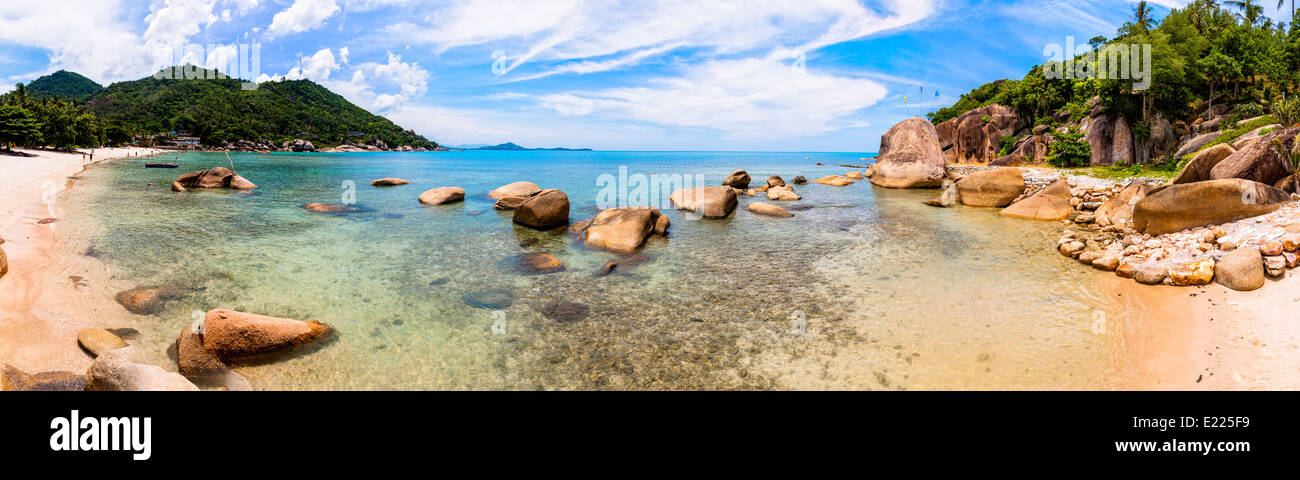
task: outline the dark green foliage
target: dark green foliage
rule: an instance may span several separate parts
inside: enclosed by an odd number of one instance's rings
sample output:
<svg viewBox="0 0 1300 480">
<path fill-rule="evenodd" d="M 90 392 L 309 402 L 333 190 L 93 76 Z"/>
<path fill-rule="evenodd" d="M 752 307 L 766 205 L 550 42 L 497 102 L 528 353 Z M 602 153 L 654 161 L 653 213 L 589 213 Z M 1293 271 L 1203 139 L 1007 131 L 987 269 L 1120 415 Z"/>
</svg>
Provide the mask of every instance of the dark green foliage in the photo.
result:
<svg viewBox="0 0 1300 480">
<path fill-rule="evenodd" d="M 206 75 L 204 79 L 159 79 L 152 77 L 109 85 L 80 100 L 66 100 L 63 94 L 49 94 L 54 91 L 70 91 L 57 86 L 74 84 L 79 75 L 62 72 L 40 79 L 44 95 L 34 95 L 30 86 L 21 85 L 13 92 L 0 96 L 0 105 L 14 106 L 30 114 L 38 134 L 9 142 L 23 145 L 50 146 L 61 149 L 124 144 L 138 137 L 168 138 L 174 130 L 188 130 L 210 146 L 241 140 L 268 140 L 279 143 L 303 137 L 321 147 L 338 145 L 345 142 L 368 143 L 379 140 L 394 148 L 404 146 L 435 148 L 437 144 L 350 103 L 344 98 L 313 82 L 305 80 L 262 83 L 257 89 L 245 90 L 238 79 L 216 79 Z"/>
<path fill-rule="evenodd" d="M 10 149 L 12 145 L 29 145 L 37 142 L 40 137 L 39 125 L 33 115 L 24 108 L 16 105 L 0 105 L 0 149 Z"/>
<path fill-rule="evenodd" d="M 1060 168 L 1072 168 L 1089 166 L 1091 158 L 1091 148 L 1089 143 L 1083 140 L 1083 133 L 1073 132 L 1055 134 L 1056 140 L 1050 144 L 1047 161 L 1050 165 Z"/>
<path fill-rule="evenodd" d="M 1003 136 L 999 138 L 999 151 L 998 156 L 1010 155 L 1015 147 L 1017 140 L 1014 136 Z"/>
<path fill-rule="evenodd" d="M 117 122 L 148 135 L 187 129 L 211 146 L 227 141 L 267 139 L 277 143 L 304 137 L 319 145 L 338 145 L 348 140 L 360 143 L 381 140 L 391 146 L 436 147 L 435 143 L 352 104 L 342 97 L 309 80 L 267 82 L 252 90 L 244 90 L 237 79 L 161 79 L 151 78 L 112 84 L 86 102 L 87 106 L 99 116 L 111 122 Z"/>
<path fill-rule="evenodd" d="M 77 100 L 84 99 L 100 91 L 104 88 L 95 82 L 77 73 L 61 70 L 51 74 L 38 78 L 26 86 L 28 93 L 35 97 L 57 96 L 66 100 Z"/>
</svg>

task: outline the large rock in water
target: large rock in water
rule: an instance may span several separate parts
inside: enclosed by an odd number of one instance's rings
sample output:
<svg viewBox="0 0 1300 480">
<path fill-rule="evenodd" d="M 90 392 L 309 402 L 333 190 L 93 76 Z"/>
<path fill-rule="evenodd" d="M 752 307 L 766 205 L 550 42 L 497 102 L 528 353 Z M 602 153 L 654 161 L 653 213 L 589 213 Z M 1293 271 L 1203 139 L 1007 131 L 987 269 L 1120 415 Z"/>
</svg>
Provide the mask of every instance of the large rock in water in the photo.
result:
<svg viewBox="0 0 1300 480">
<path fill-rule="evenodd" d="M 946 174 L 944 155 L 940 147 L 934 126 L 927 121 L 918 117 L 913 117 L 894 126 L 882 136 L 880 153 L 871 169 L 870 181 L 876 185 L 889 188 L 923 188 L 940 186 Z"/>
<path fill-rule="evenodd" d="M 317 321 L 303 321 L 259 315 L 229 310 L 217 309 L 208 312 L 205 317 L 202 336 L 204 348 L 224 362 L 247 360 L 279 352 L 294 347 L 306 344 L 325 338 L 333 332 L 331 328 Z"/>
<path fill-rule="evenodd" d="M 96 358 L 85 374 L 85 389 L 92 391 L 197 391 L 199 388 L 178 373 L 168 372 L 157 366 L 138 364 L 131 361 L 128 353 L 129 349 L 117 349 L 105 353 Z"/>
<path fill-rule="evenodd" d="M 1071 191 L 1069 185 L 1065 180 L 1058 180 L 1041 191 L 1030 197 L 1013 204 L 1000 212 L 1001 215 L 1016 218 L 1047 221 L 1058 221 L 1067 218 L 1074 208 L 1070 205 Z"/>
<path fill-rule="evenodd" d="M 505 197 L 529 197 L 541 191 L 539 186 L 530 182 L 515 182 L 495 189 L 488 194 L 491 199 L 498 200 Z"/>
<path fill-rule="evenodd" d="M 631 253 L 637 250 L 655 230 L 662 213 L 658 209 L 641 207 L 624 207 L 604 210 L 597 214 L 585 232 L 585 245 L 591 248 L 603 249 L 619 253 Z"/>
<path fill-rule="evenodd" d="M 558 189 L 548 189 L 531 196 L 528 200 L 514 210 L 513 221 L 519 224 L 540 229 L 547 229 L 567 225 L 569 221 L 570 203 L 566 194 Z"/>
<path fill-rule="evenodd" d="M 779 217 L 792 217 L 796 215 L 778 206 L 766 203 L 753 203 L 747 206 L 747 209 L 751 212 L 758 214 Z"/>
<path fill-rule="evenodd" d="M 1266 280 L 1262 256 L 1257 248 L 1237 248 L 1221 258 L 1216 266 L 1214 281 L 1230 289 L 1240 291 L 1252 291 L 1263 287 Z"/>
<path fill-rule="evenodd" d="M 1124 188 L 1121 192 L 1105 202 L 1095 211 L 1095 218 L 1097 223 L 1102 226 L 1113 225 L 1123 225 L 1132 221 L 1133 205 L 1145 198 L 1152 188 L 1146 182 L 1134 181 Z"/>
<path fill-rule="evenodd" d="M 1210 172 L 1210 179 L 1219 179 L 1240 178 L 1271 185 L 1293 173 L 1288 159 L 1278 154 L 1275 150 L 1274 142 L 1280 142 L 1287 152 L 1293 152 L 1295 147 L 1295 136 L 1300 133 L 1300 127 L 1294 127 L 1271 133 L 1246 146 L 1241 150 L 1219 162 Z"/>
<path fill-rule="evenodd" d="M 993 170 L 977 172 L 967 176 L 955 183 L 959 200 L 963 205 L 979 207 L 1005 207 L 1025 192 L 1026 187 L 1022 173 L 1019 168 L 999 168 Z"/>
<path fill-rule="evenodd" d="M 705 218 L 718 219 L 727 217 L 735 208 L 738 202 L 734 189 L 726 186 L 716 187 L 698 187 L 678 190 L 669 195 L 669 199 L 678 209 L 691 211 L 701 215 Z"/>
<path fill-rule="evenodd" d="M 1234 148 L 1226 144 L 1219 144 L 1197 153 L 1168 184 L 1172 185 L 1199 182 L 1211 179 L 1211 171 L 1223 160 L 1237 153 Z"/>
<path fill-rule="evenodd" d="M 1220 179 L 1180 185 L 1165 186 L 1153 191 L 1135 205 L 1133 215 L 1133 228 L 1154 235 L 1171 233 L 1190 228 L 1220 224 L 1240 219 L 1270 213 L 1290 201 L 1290 195 L 1271 186 L 1243 179 Z"/>
<path fill-rule="evenodd" d="M 186 377 L 204 377 L 224 374 L 228 369 L 226 365 L 211 352 L 206 349 L 203 342 L 203 336 L 197 332 L 190 326 L 186 326 L 181 332 L 176 342 L 176 358 L 179 372 Z"/>
<path fill-rule="evenodd" d="M 723 185 L 741 189 L 748 189 L 751 181 L 751 178 L 749 174 L 743 170 L 737 170 L 731 174 L 724 180 Z"/>
<path fill-rule="evenodd" d="M 161 311 L 166 301 L 179 297 L 181 292 L 171 287 L 163 286 L 157 287 L 142 287 L 118 293 L 115 297 L 116 301 L 130 312 L 139 315 L 151 315 Z"/>
<path fill-rule="evenodd" d="M 432 205 L 440 205 L 462 201 L 465 196 L 465 191 L 459 187 L 441 187 L 427 190 L 419 196 L 419 202 L 423 204 Z"/>
<path fill-rule="evenodd" d="M 99 328 L 91 328 L 78 331 L 77 340 L 80 346 L 94 356 L 98 356 L 108 351 L 128 347 L 127 343 L 118 336 L 107 330 Z"/>
<path fill-rule="evenodd" d="M 181 176 L 175 182 L 185 189 L 204 188 L 228 188 L 240 190 L 249 190 L 257 188 L 257 186 L 228 168 L 222 167 L 215 167 L 206 170 L 188 173 Z"/>
<path fill-rule="evenodd" d="M 373 180 L 371 183 L 372 186 L 379 187 L 388 187 L 406 185 L 411 183 L 405 179 L 395 178 L 390 177 L 388 178 L 384 178 Z"/>
</svg>

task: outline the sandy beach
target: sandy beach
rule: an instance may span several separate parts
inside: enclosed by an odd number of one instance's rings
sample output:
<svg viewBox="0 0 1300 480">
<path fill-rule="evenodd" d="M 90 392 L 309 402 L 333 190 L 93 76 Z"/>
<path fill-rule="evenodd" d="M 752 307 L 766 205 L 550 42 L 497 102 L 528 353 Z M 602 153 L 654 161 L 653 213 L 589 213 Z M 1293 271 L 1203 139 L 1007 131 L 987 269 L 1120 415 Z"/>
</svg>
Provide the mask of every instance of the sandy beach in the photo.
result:
<svg viewBox="0 0 1300 480">
<path fill-rule="evenodd" d="M 78 330 L 93 326 L 98 311 L 116 308 L 110 291 L 90 291 L 92 308 L 72 312 L 72 303 L 61 297 L 41 298 L 46 295 L 67 295 L 47 288 L 54 281 L 63 278 L 57 253 L 59 208 L 55 200 L 58 194 L 76 183 L 71 177 L 94 163 L 153 155 L 162 152 L 156 149 L 134 148 L 95 149 L 94 160 L 77 153 L 19 150 L 36 156 L 30 157 L 0 155 L 0 226 L 0 235 L 5 241 L 2 247 L 8 257 L 9 273 L 0 279 L 0 362 L 31 372 L 58 370 L 82 372 L 92 359 L 79 349 L 75 340 Z"/>
</svg>

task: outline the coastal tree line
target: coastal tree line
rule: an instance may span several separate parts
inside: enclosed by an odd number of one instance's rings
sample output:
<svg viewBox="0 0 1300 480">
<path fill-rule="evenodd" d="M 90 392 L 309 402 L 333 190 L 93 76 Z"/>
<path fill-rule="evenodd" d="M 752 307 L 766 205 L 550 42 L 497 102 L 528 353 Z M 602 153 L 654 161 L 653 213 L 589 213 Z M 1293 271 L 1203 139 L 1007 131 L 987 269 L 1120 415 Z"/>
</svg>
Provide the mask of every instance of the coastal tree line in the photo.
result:
<svg viewBox="0 0 1300 480">
<path fill-rule="evenodd" d="M 1132 79 L 1072 78 L 1048 78 L 1044 69 L 1069 67 L 1047 63 L 1033 67 L 1021 80 L 1001 80 L 983 85 L 962 96 L 954 105 L 926 115 L 936 125 L 982 106 L 1001 104 L 1015 108 L 1018 114 L 1032 120 L 1032 126 L 1045 125 L 1055 128 L 1066 122 L 1077 122 L 1090 113 L 1090 99 L 1127 119 L 1135 140 L 1142 141 L 1151 133 L 1151 118 L 1157 112 L 1169 119 L 1190 122 L 1199 116 L 1209 117 L 1215 106 L 1226 108 L 1234 121 L 1267 115 L 1284 124 L 1296 123 L 1300 102 L 1295 96 L 1300 85 L 1300 28 L 1293 22 L 1276 22 L 1263 15 L 1263 7 L 1255 0 L 1232 1 L 1196 0 L 1156 21 L 1147 2 L 1138 2 L 1129 21 L 1120 27 L 1113 38 L 1095 37 L 1088 42 L 1095 52 L 1112 45 L 1152 45 L 1151 86 L 1144 90 L 1134 90 Z M 1054 147 L 1076 157 L 1082 157 L 1075 147 L 1064 145 Z M 1167 158 L 1162 160 L 1172 167 L 1181 159 Z M 1088 58 L 1081 54 L 1071 61 L 1075 64 Z M 1094 72 L 1101 59 L 1092 58 Z M 1237 122 L 1222 122 L 1226 129 Z"/>
<path fill-rule="evenodd" d="M 146 78 L 118 83 L 74 96 L 60 95 L 58 91 L 67 91 L 65 83 L 85 78 L 68 72 L 59 73 L 32 83 L 30 89 L 20 84 L 11 92 L 0 96 L 0 148 L 9 149 L 19 146 L 65 149 L 167 139 L 176 131 L 187 131 L 200 138 L 203 146 L 216 147 L 243 140 L 254 141 L 267 140 L 277 144 L 301 138 L 323 147 L 348 143 L 437 148 L 437 144 L 380 116 L 372 114 L 318 84 L 307 80 L 267 82 L 252 90 L 243 89 L 241 80 L 231 78 L 198 80 Z"/>
</svg>

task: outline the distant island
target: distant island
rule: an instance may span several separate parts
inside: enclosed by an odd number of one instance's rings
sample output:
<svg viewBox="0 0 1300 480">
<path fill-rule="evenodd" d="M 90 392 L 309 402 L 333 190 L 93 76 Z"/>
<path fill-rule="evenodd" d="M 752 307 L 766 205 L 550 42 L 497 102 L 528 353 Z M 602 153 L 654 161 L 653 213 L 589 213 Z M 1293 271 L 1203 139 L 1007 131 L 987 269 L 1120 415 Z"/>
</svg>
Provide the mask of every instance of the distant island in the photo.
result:
<svg viewBox="0 0 1300 480">
<path fill-rule="evenodd" d="M 485 150 L 508 151 L 593 151 L 589 148 L 526 148 L 511 142 L 505 143 L 493 146 L 470 146 L 452 147 L 464 150 Z"/>
</svg>

